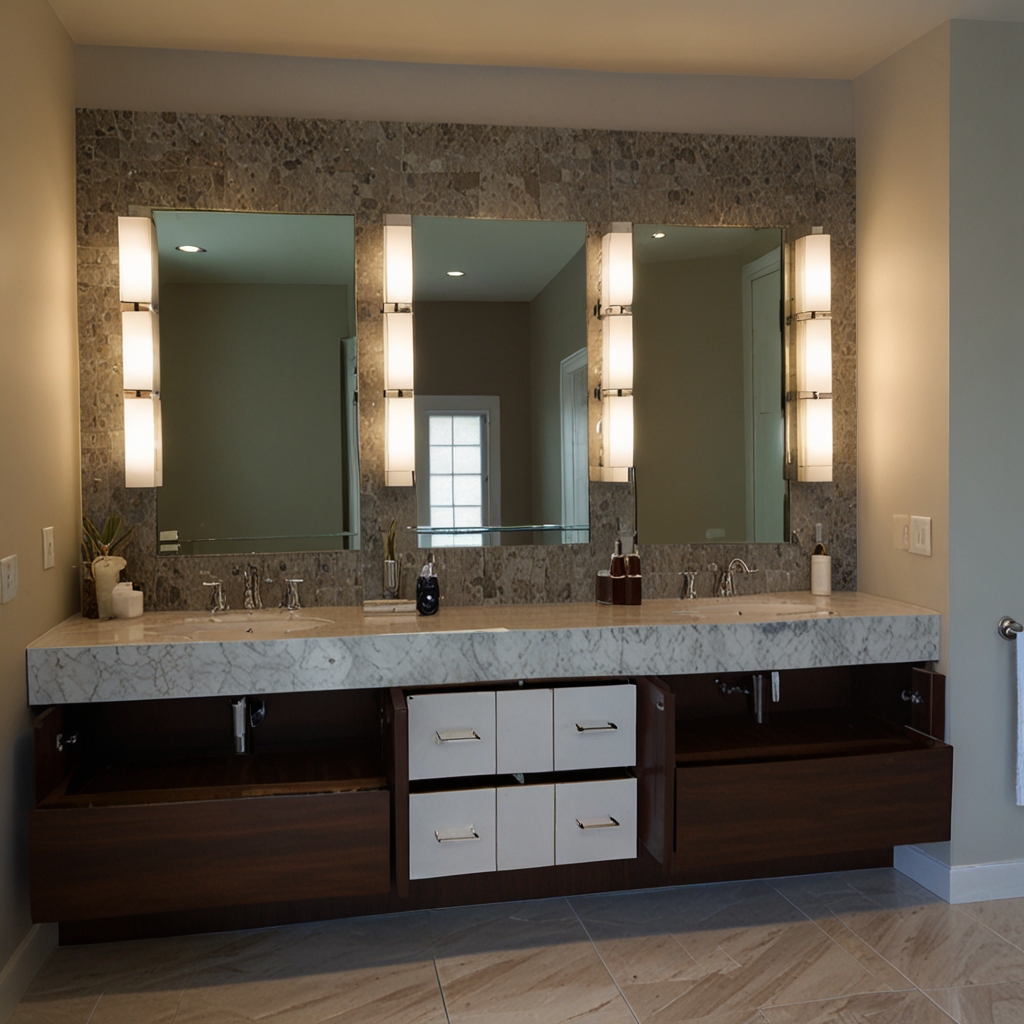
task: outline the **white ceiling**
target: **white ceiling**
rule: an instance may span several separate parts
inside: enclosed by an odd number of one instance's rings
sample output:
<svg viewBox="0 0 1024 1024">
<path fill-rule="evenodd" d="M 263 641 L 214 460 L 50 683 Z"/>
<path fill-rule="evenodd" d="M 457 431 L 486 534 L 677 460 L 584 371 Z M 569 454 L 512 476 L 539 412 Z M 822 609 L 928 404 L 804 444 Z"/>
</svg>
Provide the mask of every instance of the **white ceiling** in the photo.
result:
<svg viewBox="0 0 1024 1024">
<path fill-rule="evenodd" d="M 616 71 L 851 79 L 949 18 L 1024 21 L 1024 0 L 628 0 L 289 0 L 49 0 L 76 43 L 436 63 L 569 68 Z"/>
</svg>

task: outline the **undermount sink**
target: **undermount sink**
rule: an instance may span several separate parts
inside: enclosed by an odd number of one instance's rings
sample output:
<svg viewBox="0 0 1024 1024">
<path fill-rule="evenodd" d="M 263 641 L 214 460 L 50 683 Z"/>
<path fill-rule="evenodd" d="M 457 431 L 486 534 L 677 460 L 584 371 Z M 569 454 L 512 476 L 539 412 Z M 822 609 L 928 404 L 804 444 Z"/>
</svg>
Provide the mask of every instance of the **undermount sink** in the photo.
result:
<svg viewBox="0 0 1024 1024">
<path fill-rule="evenodd" d="M 214 634 L 222 639 L 229 635 L 244 638 L 255 638 L 271 636 L 288 636 L 312 631 L 331 624 L 331 620 L 314 616 L 305 616 L 300 613 L 270 611 L 266 612 L 232 612 L 184 619 L 188 634 Z"/>
<path fill-rule="evenodd" d="M 676 614 L 700 619 L 742 617 L 778 617 L 805 616 L 824 617 L 833 616 L 835 612 L 818 604 L 795 602 L 777 598 L 737 600 L 729 598 L 690 601 L 683 603 L 694 606 L 677 609 Z"/>
</svg>

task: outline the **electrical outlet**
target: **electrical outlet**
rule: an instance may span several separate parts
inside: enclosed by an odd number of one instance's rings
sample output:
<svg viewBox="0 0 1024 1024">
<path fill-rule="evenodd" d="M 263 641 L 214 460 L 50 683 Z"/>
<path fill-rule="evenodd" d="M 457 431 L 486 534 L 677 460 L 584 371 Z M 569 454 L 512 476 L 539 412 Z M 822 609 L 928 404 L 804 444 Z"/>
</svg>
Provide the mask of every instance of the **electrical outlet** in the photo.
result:
<svg viewBox="0 0 1024 1024">
<path fill-rule="evenodd" d="M 42 529 L 42 543 L 43 569 L 45 570 L 53 568 L 55 563 L 54 536 L 54 527 L 47 527 Z"/>
<path fill-rule="evenodd" d="M 911 516 L 910 529 L 910 552 L 918 555 L 930 556 L 932 552 L 931 531 L 931 517 Z"/>
<path fill-rule="evenodd" d="M 12 600 L 17 596 L 18 584 L 18 570 L 17 555 L 11 555 L 0 560 L 0 604 L 6 603 Z"/>
<path fill-rule="evenodd" d="M 893 515 L 893 532 L 892 537 L 894 549 L 902 550 L 908 550 L 910 545 L 910 517 L 907 515 Z"/>
</svg>

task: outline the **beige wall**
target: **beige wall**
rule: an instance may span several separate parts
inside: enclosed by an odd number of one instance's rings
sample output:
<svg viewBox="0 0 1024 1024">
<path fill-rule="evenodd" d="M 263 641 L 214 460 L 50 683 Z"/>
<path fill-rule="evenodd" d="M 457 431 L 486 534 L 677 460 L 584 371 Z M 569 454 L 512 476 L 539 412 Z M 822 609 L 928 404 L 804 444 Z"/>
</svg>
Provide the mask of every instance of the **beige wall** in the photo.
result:
<svg viewBox="0 0 1024 1024">
<path fill-rule="evenodd" d="M 76 606 L 80 494 L 79 469 L 75 238 L 75 174 L 72 43 L 45 0 L 5 0 L 0 7 L 0 245 L 0 397 L 0 556 L 18 554 L 20 581 L 18 598 L 0 607 L 0 970 L 29 928 L 27 862 L 27 819 L 32 800 L 31 718 L 25 703 L 25 644 L 73 612 Z M 56 568 L 42 571 L 41 527 L 55 527 Z"/>
<path fill-rule="evenodd" d="M 729 76 L 608 73 L 537 68 L 460 66 L 80 45 L 77 50 L 77 106 L 87 108 L 418 122 L 517 125 L 735 134 L 848 137 L 853 134 L 852 93 L 850 81 Z"/>
<path fill-rule="evenodd" d="M 914 42 L 854 82 L 857 124 L 858 350 L 858 581 L 861 590 L 942 610 L 943 664 L 949 632 L 949 464 L 949 28 L 947 24 Z M 896 514 L 932 516 L 933 555 L 929 558 L 894 549 L 891 517 Z"/>
</svg>

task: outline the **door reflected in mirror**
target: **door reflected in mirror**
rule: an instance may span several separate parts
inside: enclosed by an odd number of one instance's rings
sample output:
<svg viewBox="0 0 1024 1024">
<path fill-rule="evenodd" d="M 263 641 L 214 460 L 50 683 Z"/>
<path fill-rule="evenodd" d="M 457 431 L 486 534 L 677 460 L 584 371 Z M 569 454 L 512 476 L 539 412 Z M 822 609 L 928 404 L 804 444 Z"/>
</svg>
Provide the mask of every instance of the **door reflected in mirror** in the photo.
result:
<svg viewBox="0 0 1024 1024">
<path fill-rule="evenodd" d="M 680 544 L 784 541 L 787 535 L 788 489 L 784 476 L 784 374 L 782 233 L 780 229 L 702 228 L 636 224 L 634 230 L 633 344 L 634 348 L 634 454 L 639 541 L 645 544 Z"/>
<path fill-rule="evenodd" d="M 420 544 L 427 547 L 586 543 L 589 537 L 586 239 L 583 223 L 524 222 L 412 217 L 413 248 L 417 506 Z"/>
<path fill-rule="evenodd" d="M 158 524 L 162 552 L 187 554 L 335 550 L 359 547 L 359 492 L 354 285 L 354 225 L 352 217 L 155 210 L 159 252 L 164 484 L 158 491 Z"/>
</svg>

